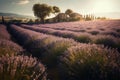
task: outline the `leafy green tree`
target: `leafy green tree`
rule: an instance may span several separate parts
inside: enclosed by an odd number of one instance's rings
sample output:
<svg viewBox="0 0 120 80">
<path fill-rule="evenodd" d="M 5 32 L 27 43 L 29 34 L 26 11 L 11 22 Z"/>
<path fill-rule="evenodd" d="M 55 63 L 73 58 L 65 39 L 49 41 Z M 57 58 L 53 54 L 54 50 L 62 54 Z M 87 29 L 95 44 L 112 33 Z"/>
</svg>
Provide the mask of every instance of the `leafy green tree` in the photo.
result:
<svg viewBox="0 0 120 80">
<path fill-rule="evenodd" d="M 86 20 L 87 21 L 92 20 L 90 16 L 91 15 L 86 15 L 85 21 Z"/>
<path fill-rule="evenodd" d="M 33 23 L 34 22 L 31 18 L 28 22 L 29 23 Z"/>
<path fill-rule="evenodd" d="M 69 15 L 74 12 L 70 9 L 67 9 L 65 12 L 65 14 Z"/>
<path fill-rule="evenodd" d="M 53 12 L 54 14 L 59 13 L 61 12 L 59 7 L 55 6 L 53 6 Z"/>
<path fill-rule="evenodd" d="M 44 23 L 45 23 L 45 19 L 48 15 L 49 17 L 51 12 L 52 14 L 52 7 L 47 5 L 48 4 L 42 4 L 36 3 L 38 4 L 34 4 L 33 7 L 34 15 L 39 18 L 40 18 L 41 22 Z"/>
</svg>

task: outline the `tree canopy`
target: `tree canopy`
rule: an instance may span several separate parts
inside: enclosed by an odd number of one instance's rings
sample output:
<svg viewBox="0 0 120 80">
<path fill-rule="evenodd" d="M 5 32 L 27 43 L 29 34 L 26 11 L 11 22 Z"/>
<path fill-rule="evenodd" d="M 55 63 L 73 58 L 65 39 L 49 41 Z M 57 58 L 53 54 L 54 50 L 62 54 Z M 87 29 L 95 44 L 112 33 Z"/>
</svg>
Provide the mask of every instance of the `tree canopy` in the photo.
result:
<svg viewBox="0 0 120 80">
<path fill-rule="evenodd" d="M 47 5 L 48 4 L 42 4 L 36 3 L 38 4 L 34 4 L 33 7 L 34 15 L 39 18 L 40 18 L 41 22 L 44 23 L 46 21 L 44 21 L 47 16 L 50 16 L 50 14 L 52 11 L 52 7 Z"/>
<path fill-rule="evenodd" d="M 70 9 L 67 9 L 65 12 L 65 14 L 69 15 L 74 12 Z"/>
<path fill-rule="evenodd" d="M 53 6 L 53 12 L 54 14 L 57 13 L 61 12 L 59 7 L 55 6 Z"/>
</svg>

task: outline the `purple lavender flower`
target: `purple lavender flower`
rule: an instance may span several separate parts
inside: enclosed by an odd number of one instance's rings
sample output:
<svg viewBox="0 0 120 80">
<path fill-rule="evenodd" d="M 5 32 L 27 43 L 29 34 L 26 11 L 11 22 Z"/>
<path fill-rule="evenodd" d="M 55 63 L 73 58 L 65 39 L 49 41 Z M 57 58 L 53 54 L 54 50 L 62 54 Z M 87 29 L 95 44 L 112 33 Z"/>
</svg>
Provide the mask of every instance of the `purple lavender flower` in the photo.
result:
<svg viewBox="0 0 120 80">
<path fill-rule="evenodd" d="M 17 56 L 9 56 L 8 55 L 0 57 L 0 80 L 46 80 L 46 73 L 45 69 L 46 70 L 43 64 L 42 64 L 34 58 L 22 55 L 20 56 L 21 55 Z"/>
<path fill-rule="evenodd" d="M 105 80 L 120 79 L 120 63 L 119 63 L 120 61 L 119 56 L 120 58 L 120 53 L 116 52 L 118 51 L 114 49 L 110 49 L 103 46 L 99 46 L 94 44 L 93 45 L 89 44 L 82 44 L 80 45 L 75 46 L 68 48 L 68 49 L 63 55 L 63 57 L 62 55 L 60 59 L 61 61 L 59 66 L 60 66 L 61 77 L 62 75 L 63 79 L 64 80 L 68 79 L 71 80 L 82 80 L 80 79 L 85 80 Z"/>
<path fill-rule="evenodd" d="M 7 30 L 5 25 L 0 24 L 0 39 L 5 39 L 10 40 L 11 37 Z"/>
<path fill-rule="evenodd" d="M 20 53 L 24 51 L 22 47 L 15 43 L 11 41 L 3 39 L 0 39 L 0 56 L 7 54 L 12 55 L 20 54 Z"/>
</svg>

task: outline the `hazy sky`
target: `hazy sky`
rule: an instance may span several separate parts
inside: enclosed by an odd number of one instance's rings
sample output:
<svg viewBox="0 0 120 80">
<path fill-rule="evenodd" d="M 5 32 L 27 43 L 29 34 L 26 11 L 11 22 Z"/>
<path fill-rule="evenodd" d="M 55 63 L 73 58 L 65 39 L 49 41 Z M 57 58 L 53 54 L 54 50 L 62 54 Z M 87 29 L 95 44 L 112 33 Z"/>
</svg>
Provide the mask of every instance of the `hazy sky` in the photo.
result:
<svg viewBox="0 0 120 80">
<path fill-rule="evenodd" d="M 120 12 L 120 0 L 0 0 L 0 12 L 6 12 L 17 13 L 22 14 L 33 15 L 33 13 L 32 8 L 33 4 L 40 2 L 38 3 L 46 3 L 52 6 L 54 6 L 54 5 L 58 6 L 61 10 L 63 12 L 67 9 L 69 8 L 76 12 L 84 14 L 91 13 L 97 13 L 112 12 Z"/>
</svg>

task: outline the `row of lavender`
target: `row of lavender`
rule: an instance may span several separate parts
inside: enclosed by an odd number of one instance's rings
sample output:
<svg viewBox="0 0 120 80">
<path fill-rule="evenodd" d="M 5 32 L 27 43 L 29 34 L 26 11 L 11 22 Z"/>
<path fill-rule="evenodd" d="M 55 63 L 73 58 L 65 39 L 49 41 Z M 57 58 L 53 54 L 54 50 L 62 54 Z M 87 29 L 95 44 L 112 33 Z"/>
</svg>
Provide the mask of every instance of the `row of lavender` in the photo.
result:
<svg viewBox="0 0 120 80">
<path fill-rule="evenodd" d="M 43 61 L 47 61 L 44 59 L 48 59 L 47 62 L 48 65 L 49 63 L 48 61 L 52 62 L 56 61 L 55 58 L 56 60 L 56 56 L 62 55 L 60 54 L 63 53 L 68 47 L 72 46 L 77 45 L 77 42 L 73 41 L 75 40 L 63 38 L 50 35 L 48 35 L 41 33 L 36 32 L 31 30 L 25 29 L 15 25 L 11 25 L 11 31 L 21 45 L 23 45 L 26 49 L 32 53 L 34 53 L 33 55 L 37 57 L 39 56 L 43 56 L 41 57 L 45 60 Z"/>
<path fill-rule="evenodd" d="M 0 56 L 3 55 L 9 54 L 10 55 L 19 53 L 24 50 L 21 48 L 23 47 L 21 47 L 15 43 L 11 41 L 11 36 L 8 32 L 6 28 L 7 27 L 1 24 L 0 25 Z"/>
<path fill-rule="evenodd" d="M 112 35 L 116 37 L 120 37 L 119 32 L 120 34 L 120 23 L 119 25 L 120 21 L 120 20 L 108 20 L 104 21 L 95 21 L 81 22 L 75 22 L 65 23 L 67 22 L 62 23 L 48 24 L 40 25 L 42 24 L 38 25 L 32 25 L 34 26 L 38 26 L 44 28 L 51 28 L 57 30 L 64 30 L 76 32 L 84 32 L 89 33 L 93 35 L 99 34 Z"/>
<path fill-rule="evenodd" d="M 46 80 L 46 77 L 45 68 L 39 61 L 38 62 L 36 58 L 28 57 L 29 56 L 17 55 L 20 53 L 23 51 L 24 51 L 22 47 L 21 48 L 18 44 L 14 43 L 11 39 L 11 35 L 8 32 L 5 25 L 0 24 L 0 80 L 21 80 L 25 79 L 23 80 L 28 80 L 28 78 L 30 79 L 34 79 L 38 80 L 36 79 Z M 41 76 L 42 75 L 44 76 Z"/>
<path fill-rule="evenodd" d="M 16 38 L 27 50 L 31 51 L 32 55 L 34 55 L 38 57 L 40 57 L 40 59 L 50 67 L 54 67 L 57 65 L 58 70 L 59 70 L 58 74 L 60 75 L 63 80 L 81 80 L 79 79 L 86 80 L 111 80 L 115 79 L 116 80 L 120 79 L 120 61 L 119 56 L 120 58 L 120 53 L 115 49 L 106 48 L 106 47 L 100 45 L 92 44 L 84 44 L 75 42 L 74 40 L 65 38 L 57 37 L 36 32 L 31 30 L 25 29 L 15 25 L 11 25 L 11 31 Z M 56 75 L 55 73 L 54 76 Z"/>
<path fill-rule="evenodd" d="M 56 30 L 49 28 L 38 27 L 34 26 L 32 27 L 28 25 L 22 25 L 23 28 L 25 28 L 36 31 L 42 33 L 50 34 L 53 35 L 62 37 L 67 38 L 71 38 L 79 42 L 84 43 L 91 43 L 100 44 L 104 44 L 106 46 L 114 48 L 118 48 L 119 52 L 120 50 L 120 38 L 109 35 L 94 35 L 96 36 L 86 33 L 81 33 L 83 32 L 79 33 L 81 32 L 77 32 L 62 30 Z"/>
<path fill-rule="evenodd" d="M 3 39 L 10 40 L 11 38 L 10 34 L 7 32 L 6 26 L 5 26 L 1 24 L 0 25 L 0 39 Z"/>
</svg>

